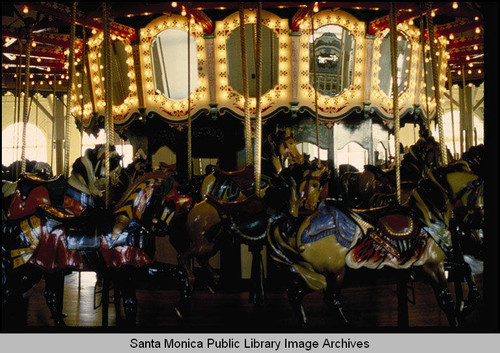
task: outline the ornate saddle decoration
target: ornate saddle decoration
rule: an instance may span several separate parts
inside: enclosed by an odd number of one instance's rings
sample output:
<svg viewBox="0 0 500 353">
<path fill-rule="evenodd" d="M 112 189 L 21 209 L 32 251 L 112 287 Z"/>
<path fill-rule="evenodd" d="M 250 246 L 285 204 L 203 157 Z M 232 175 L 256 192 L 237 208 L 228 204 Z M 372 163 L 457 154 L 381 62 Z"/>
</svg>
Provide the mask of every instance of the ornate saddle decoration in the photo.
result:
<svg viewBox="0 0 500 353">
<path fill-rule="evenodd" d="M 27 262 L 31 257 L 38 244 L 42 230 L 41 218 L 35 215 L 23 220 L 12 227 L 20 228 L 11 234 L 17 234 L 14 241 L 16 245 L 12 251 L 11 249 L 10 255 L 13 260 L 13 268 L 16 268 Z"/>
<path fill-rule="evenodd" d="M 428 243 L 428 234 L 424 231 L 420 227 L 411 216 L 403 214 L 387 214 L 379 218 L 377 230 L 371 229 L 362 237 L 358 239 L 354 247 L 350 249 L 346 257 L 346 262 L 350 268 L 358 268 L 363 266 L 376 269 L 384 266 L 399 267 L 407 268 L 415 263 L 424 251 Z"/>
<path fill-rule="evenodd" d="M 310 243 L 333 234 L 341 245 L 347 248 L 349 248 L 354 240 L 361 233 L 361 229 L 358 224 L 343 212 L 336 208 L 325 203 L 321 203 L 316 213 L 314 213 L 310 220 L 309 226 L 302 232 L 300 239 L 301 243 Z"/>
</svg>

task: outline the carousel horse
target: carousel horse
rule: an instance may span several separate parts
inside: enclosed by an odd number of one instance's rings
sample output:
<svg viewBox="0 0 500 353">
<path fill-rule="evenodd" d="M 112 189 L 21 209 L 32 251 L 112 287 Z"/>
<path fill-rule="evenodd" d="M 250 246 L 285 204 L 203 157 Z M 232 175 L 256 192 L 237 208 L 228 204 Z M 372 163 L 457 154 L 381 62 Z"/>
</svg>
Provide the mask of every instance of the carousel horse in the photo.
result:
<svg viewBox="0 0 500 353">
<path fill-rule="evenodd" d="M 49 205 L 39 205 L 40 213 L 36 227 L 32 226 L 35 218 L 28 218 L 34 250 L 19 269 L 25 268 L 22 274 L 7 277 L 8 288 L 21 294 L 40 279 L 36 277 L 28 283 L 20 286 L 19 279 L 31 267 L 36 267 L 38 275 L 44 272 L 48 287 L 45 292 L 49 308 L 56 325 L 64 325 L 62 310 L 62 284 L 60 280 L 67 271 L 95 271 L 104 278 L 115 283 L 115 303 L 117 314 L 117 322 L 122 322 L 120 305 L 123 298 L 126 325 L 135 326 L 137 303 L 135 292 L 135 276 L 142 271 L 146 274 L 154 273 L 157 266 L 153 261 L 155 248 L 154 235 L 164 236 L 169 222 L 175 212 L 180 213 L 190 208 L 190 199 L 177 193 L 173 187 L 174 183 L 173 178 L 165 170 L 157 170 L 132 178 L 132 182 L 114 207 L 112 214 L 108 214 L 105 209 L 83 217 L 75 217 Z M 166 268 L 179 281 L 183 278 L 177 268 Z M 19 245 L 10 251 L 13 255 L 18 252 Z M 17 268 L 10 271 L 15 275 Z M 87 226 L 82 229 L 81 222 Z M 4 304 L 9 299 L 5 296 Z"/>
<path fill-rule="evenodd" d="M 4 309 L 11 300 L 19 301 L 23 293 L 39 281 L 44 274 L 46 282 L 45 298 L 56 324 L 63 324 L 62 315 L 62 302 L 58 303 L 58 296 L 62 295 L 65 270 L 73 266 L 75 258 L 67 250 L 67 245 L 64 238 L 64 228 L 59 221 L 45 215 L 46 211 L 57 213 L 61 219 L 67 219 L 73 228 L 83 227 L 91 221 L 100 219 L 94 209 L 95 199 L 101 196 L 105 183 L 104 159 L 106 152 L 104 145 L 99 145 L 94 149 L 89 149 L 73 163 L 69 178 L 60 177 L 46 180 L 31 174 L 22 174 L 17 182 L 3 185 L 3 196 L 7 206 L 5 212 L 6 218 L 3 223 L 2 248 L 3 255 L 8 255 L 7 259 L 3 258 L 5 265 L 2 295 L 2 302 Z M 111 181 L 115 180 L 113 176 L 120 170 L 119 163 L 120 157 L 113 148 L 110 152 L 110 171 Z"/>
<path fill-rule="evenodd" d="M 276 208 L 273 212 L 296 212 L 293 205 L 287 202 L 290 198 L 290 193 L 296 193 L 296 187 L 288 172 L 282 173 L 286 164 L 290 165 L 303 162 L 303 156 L 298 152 L 295 141 L 289 129 L 285 129 L 269 135 L 265 141 L 262 150 L 262 173 L 261 186 L 265 195 L 262 199 L 256 195 L 254 188 L 254 173 L 253 166 L 248 166 L 241 170 L 232 172 L 227 172 L 215 167 L 213 174 L 206 178 L 203 183 L 202 192 L 206 199 L 194 205 L 190 212 L 181 218 L 173 219 L 170 234 L 170 241 L 178 253 L 178 264 L 188 274 L 189 282 L 189 288 L 184 289 L 184 299 L 177 313 L 181 316 L 188 309 L 195 278 L 190 265 L 191 259 L 195 259 L 209 275 L 212 283 L 216 286 L 218 279 L 218 272 L 208 264 L 209 259 L 215 255 L 230 235 L 236 236 L 239 240 L 248 244 L 251 249 L 255 259 L 265 238 L 265 230 L 270 219 L 269 204 L 274 204 Z M 254 296 L 254 301 L 262 300 L 262 288 Z"/>
<path fill-rule="evenodd" d="M 111 280 L 115 280 L 115 295 L 114 299 L 117 313 L 117 321 L 121 322 L 120 309 L 120 298 L 122 298 L 125 315 L 125 325 L 135 327 L 137 308 L 137 301 L 135 293 L 136 276 L 148 277 L 157 277 L 160 273 L 180 282 L 185 286 L 188 277 L 176 266 L 154 262 L 155 242 L 155 236 L 164 237 L 174 216 L 178 217 L 188 211 L 191 207 L 192 200 L 189 196 L 180 194 L 176 188 L 176 183 L 172 175 L 167 170 L 157 169 L 141 176 L 129 187 L 115 207 L 113 214 L 114 222 L 102 232 L 99 251 L 104 261 L 104 270 Z"/>
<path fill-rule="evenodd" d="M 353 208 L 365 208 L 384 205 L 380 202 L 389 202 L 382 197 L 385 195 L 396 193 L 396 179 L 394 167 L 384 170 L 379 167 L 371 165 L 365 165 L 363 172 L 346 172 L 340 176 L 340 181 L 342 197 L 343 201 Z M 420 179 L 424 178 L 428 171 L 438 166 L 439 158 L 439 144 L 435 141 L 433 137 L 428 135 L 427 130 L 420 129 L 420 138 L 414 145 L 410 146 L 408 153 L 405 154 L 401 162 L 400 171 L 402 198 L 404 204 L 407 201 L 416 185 Z M 394 202 L 393 197 L 388 200 Z"/>
<path fill-rule="evenodd" d="M 279 218 L 271 224 L 267 233 L 272 258 L 285 268 L 290 277 L 290 284 L 287 290 L 289 300 L 300 323 L 306 326 L 307 320 L 302 304 L 303 298 L 310 291 L 324 290 L 325 301 L 343 323 L 348 323 L 340 299 L 340 292 L 346 266 L 356 269 L 362 267 L 377 269 L 387 266 L 396 269 L 405 269 L 421 267 L 430 278 L 439 306 L 444 311 L 451 326 L 457 326 L 459 313 L 455 313 L 452 297 L 448 289 L 444 269 L 444 261 L 452 251 L 451 233 L 454 229 L 451 225 L 453 212 L 458 203 L 474 215 L 482 201 L 482 181 L 477 175 L 459 165 L 452 167 L 446 166 L 428 172 L 428 178 L 421 180 L 414 190 L 406 207 L 390 208 L 360 212 L 355 212 L 336 200 L 330 199 L 322 203 L 314 213 L 299 224 L 294 220 L 286 217 Z"/>
</svg>

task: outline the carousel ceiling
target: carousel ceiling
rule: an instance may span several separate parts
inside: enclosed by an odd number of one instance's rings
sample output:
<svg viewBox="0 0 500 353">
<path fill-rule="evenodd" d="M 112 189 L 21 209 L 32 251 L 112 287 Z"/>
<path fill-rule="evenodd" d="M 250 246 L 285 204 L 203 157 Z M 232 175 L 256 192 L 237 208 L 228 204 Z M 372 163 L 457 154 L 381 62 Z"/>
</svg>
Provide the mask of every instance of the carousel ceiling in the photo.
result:
<svg viewBox="0 0 500 353">
<path fill-rule="evenodd" d="M 55 76 L 56 89 L 64 89 L 64 83 L 68 73 L 67 64 L 71 15 L 71 3 L 41 2 L 2 2 L 2 76 L 3 88 L 8 88 L 14 81 L 12 80 L 19 64 L 25 64 L 21 43 L 26 39 L 28 29 L 32 29 L 34 42 L 30 60 L 32 80 L 44 81 L 48 90 L 48 80 Z M 483 20 L 481 3 L 473 2 L 432 2 L 435 37 L 446 36 L 449 40 L 449 65 L 453 82 L 462 82 L 479 81 L 483 80 L 484 62 Z M 203 27 L 205 34 L 213 31 L 215 22 L 238 10 L 239 2 L 111 2 L 112 34 L 121 35 L 133 41 L 137 40 L 139 30 L 157 17 L 168 13 L 185 14 L 190 13 Z M 366 23 L 366 31 L 370 35 L 389 27 L 389 2 L 263 2 L 263 8 L 289 20 L 290 29 L 297 29 L 303 19 L 312 12 L 328 8 L 344 10 Z M 78 2 L 77 7 L 77 29 L 75 45 L 77 61 L 81 56 L 84 38 L 90 38 L 92 30 L 102 30 L 102 11 L 100 2 Z M 418 29 L 421 16 L 425 11 L 424 3 L 416 2 L 397 2 L 398 22 L 413 20 Z M 244 8 L 256 7 L 258 2 L 244 2 Z"/>
</svg>

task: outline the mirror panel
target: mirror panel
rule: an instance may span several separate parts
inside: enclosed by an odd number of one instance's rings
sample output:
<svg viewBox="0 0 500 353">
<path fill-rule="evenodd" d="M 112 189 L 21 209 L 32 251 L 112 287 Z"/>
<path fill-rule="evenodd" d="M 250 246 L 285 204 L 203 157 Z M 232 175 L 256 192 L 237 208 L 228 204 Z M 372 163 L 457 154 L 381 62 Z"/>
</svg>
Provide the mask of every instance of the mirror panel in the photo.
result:
<svg viewBox="0 0 500 353">
<path fill-rule="evenodd" d="M 398 31 L 397 42 L 397 66 L 398 94 L 399 96 L 409 87 L 409 73 L 411 54 L 411 45 L 406 35 L 402 32 Z M 390 34 L 388 31 L 382 40 L 380 48 L 380 53 L 381 55 L 379 61 L 380 70 L 378 74 L 379 82 L 379 86 L 386 96 L 391 97 L 393 96 L 393 88 L 391 68 L 391 53 Z"/>
<path fill-rule="evenodd" d="M 265 94 L 278 84 L 279 42 L 276 33 L 266 26 L 262 26 L 262 31 L 261 35 L 262 43 L 262 84 L 261 93 Z M 229 84 L 234 90 L 243 95 L 243 84 L 242 67 L 240 26 L 232 30 L 226 41 Z M 256 97 L 256 71 L 255 67 L 256 49 L 256 23 L 251 24 L 245 24 L 245 36 L 247 63 L 249 97 Z"/>
<path fill-rule="evenodd" d="M 112 41 L 111 48 L 112 51 L 111 56 L 111 62 L 113 85 L 112 89 L 113 97 L 113 105 L 122 105 L 130 93 L 130 80 L 127 75 L 128 69 L 127 58 L 127 54 L 125 50 L 125 44 L 120 41 Z M 101 77 L 104 77 L 104 46 L 102 44 L 99 52 L 100 72 Z"/>
<path fill-rule="evenodd" d="M 194 37 L 189 34 L 189 69 L 187 64 L 188 60 L 188 40 L 187 31 L 174 28 L 169 28 L 159 33 L 153 40 L 151 46 L 151 54 L 155 92 L 171 100 L 181 100 L 188 97 L 188 75 L 190 79 L 189 93 L 194 92 L 198 87 L 198 81 L 197 49 Z"/>
<path fill-rule="evenodd" d="M 347 90 L 353 84 L 353 77 L 354 55 L 355 42 L 354 38 L 350 32 L 342 26 L 329 24 L 320 27 L 315 30 L 309 41 L 310 61 L 309 80 L 314 87 L 317 87 L 319 93 L 331 97 L 336 96 Z M 314 79 L 316 73 L 316 84 Z"/>
</svg>

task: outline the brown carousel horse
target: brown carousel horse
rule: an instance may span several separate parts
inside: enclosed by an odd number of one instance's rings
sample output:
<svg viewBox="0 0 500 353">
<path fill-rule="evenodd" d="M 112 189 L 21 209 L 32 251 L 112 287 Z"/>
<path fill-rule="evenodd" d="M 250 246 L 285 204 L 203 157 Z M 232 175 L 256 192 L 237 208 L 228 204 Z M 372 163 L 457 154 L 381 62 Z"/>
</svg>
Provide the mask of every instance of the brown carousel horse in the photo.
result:
<svg viewBox="0 0 500 353">
<path fill-rule="evenodd" d="M 396 191 L 396 183 L 395 168 L 384 170 L 379 167 L 371 165 L 365 165 L 363 172 L 346 172 L 340 176 L 340 182 L 342 197 L 343 201 L 353 208 L 368 208 L 381 205 L 385 202 L 395 202 L 394 198 L 384 199 L 384 196 L 390 194 L 394 195 Z M 403 203 L 407 201 L 420 179 L 424 178 L 428 171 L 438 166 L 439 158 L 439 145 L 432 136 L 429 136 L 425 128 L 421 128 L 420 133 L 420 138 L 414 145 L 410 146 L 408 153 L 405 154 L 401 162 L 400 172 L 401 180 L 401 192 Z"/>
<path fill-rule="evenodd" d="M 439 306 L 444 311 L 451 326 L 457 326 L 457 315 L 461 314 L 455 312 L 451 295 L 448 291 L 444 268 L 444 260 L 451 253 L 452 247 L 450 231 L 455 231 L 451 225 L 453 212 L 458 203 L 477 216 L 477 211 L 481 214 L 482 192 L 482 183 L 480 178 L 463 165 L 459 165 L 452 167 L 441 167 L 433 171 L 429 171 L 428 178 L 421 181 L 412 193 L 407 207 L 360 213 L 356 213 L 335 200 L 331 200 L 321 203 L 317 211 L 307 218 L 299 225 L 295 225 L 293 220 L 283 217 L 271 224 L 268 230 L 268 241 L 272 252 L 271 257 L 288 270 L 291 278 L 288 291 L 289 300 L 301 324 L 306 326 L 307 320 L 302 304 L 303 297 L 311 291 L 324 290 L 326 303 L 331 307 L 342 322 L 347 323 L 340 300 L 340 292 L 346 265 L 353 269 L 364 267 L 374 269 L 379 269 L 385 266 L 397 269 L 405 269 L 420 267 L 429 275 Z"/>
<path fill-rule="evenodd" d="M 214 168 L 214 173 L 203 181 L 202 193 L 206 199 L 194 205 L 186 216 L 172 220 L 170 232 L 170 241 L 178 253 L 178 265 L 185 270 L 189 279 L 189 287 L 184 289 L 184 299 L 178 312 L 181 317 L 188 309 L 195 278 L 190 265 L 192 259 L 196 259 L 203 269 L 209 273 L 212 284 L 217 284 L 218 274 L 207 261 L 216 254 L 231 235 L 248 244 L 254 256 L 253 265 L 260 266 L 260 250 L 265 238 L 265 230 L 271 216 L 268 211 L 273 208 L 275 212 L 296 213 L 297 204 L 289 201 L 292 192 L 295 196 L 291 198 L 297 201 L 295 181 L 288 172 L 282 173 L 287 163 L 291 165 L 303 162 L 303 156 L 298 152 L 295 141 L 289 129 L 270 134 L 262 146 L 262 176 L 261 185 L 265 195 L 262 199 L 256 195 L 254 188 L 254 171 L 252 165 L 238 171 L 226 172 L 218 168 Z M 256 268 L 257 274 L 252 274 L 252 278 L 258 278 L 254 287 L 255 291 L 249 295 L 256 304 L 263 299 L 263 282 L 261 269 Z"/>
</svg>

